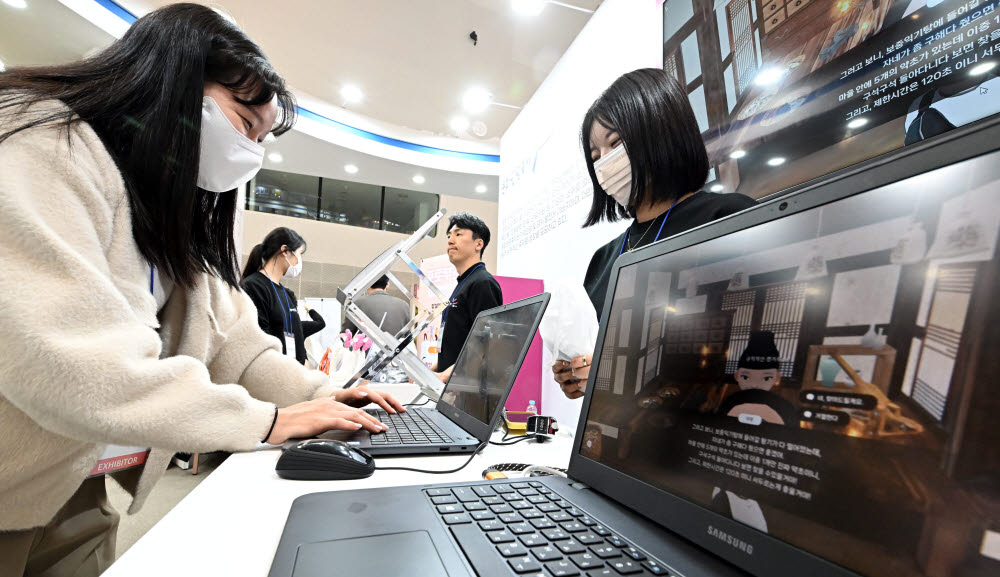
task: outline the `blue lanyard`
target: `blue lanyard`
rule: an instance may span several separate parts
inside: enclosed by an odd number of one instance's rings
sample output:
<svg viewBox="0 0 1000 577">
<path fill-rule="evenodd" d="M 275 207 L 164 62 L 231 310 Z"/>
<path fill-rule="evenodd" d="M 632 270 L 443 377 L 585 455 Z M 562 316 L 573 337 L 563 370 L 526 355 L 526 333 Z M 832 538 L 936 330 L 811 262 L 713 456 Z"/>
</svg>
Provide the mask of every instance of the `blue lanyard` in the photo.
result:
<svg viewBox="0 0 1000 577">
<path fill-rule="evenodd" d="M 150 281 L 150 289 L 151 295 L 155 296 L 154 289 L 154 276 L 155 266 L 151 266 Z"/>
<path fill-rule="evenodd" d="M 270 283 L 278 301 L 279 305 L 284 304 L 286 308 L 282 309 L 283 320 L 285 324 L 285 333 L 290 335 L 293 334 L 293 329 L 290 311 L 290 300 L 287 293 L 287 289 L 282 286 L 286 299 L 283 304 L 280 296 L 277 292 L 275 286 L 276 283 L 268 277 Z"/>
<path fill-rule="evenodd" d="M 655 238 L 654 239 L 653 243 L 657 242 L 659 238 L 663 228 L 673 208 L 680 201 L 678 200 L 670 206 L 666 212 L 662 223 Z M 623 254 L 630 232 L 630 228 L 626 233 L 625 238 L 624 238 L 620 249 L 619 256 Z M 599 313 L 599 323 L 601 319 L 601 317 Z"/>
<path fill-rule="evenodd" d="M 484 263 L 480 263 L 473 267 L 469 272 L 465 279 L 462 280 L 455 289 L 451 295 L 449 299 L 449 304 L 442 313 L 441 320 L 443 326 L 446 322 L 446 318 L 450 308 L 454 305 L 454 299 L 456 295 L 464 283 L 471 275 L 475 270 L 486 265 Z"/>
<path fill-rule="evenodd" d="M 679 200 L 670 206 L 666 212 L 662 223 L 655 238 L 654 239 L 653 243 L 657 242 L 662 232 L 663 227 L 669 217 L 670 213 Z M 625 248 L 630 232 L 630 228 L 626 233 L 625 237 L 622 243 L 619 255 L 620 257 L 624 252 Z"/>
</svg>

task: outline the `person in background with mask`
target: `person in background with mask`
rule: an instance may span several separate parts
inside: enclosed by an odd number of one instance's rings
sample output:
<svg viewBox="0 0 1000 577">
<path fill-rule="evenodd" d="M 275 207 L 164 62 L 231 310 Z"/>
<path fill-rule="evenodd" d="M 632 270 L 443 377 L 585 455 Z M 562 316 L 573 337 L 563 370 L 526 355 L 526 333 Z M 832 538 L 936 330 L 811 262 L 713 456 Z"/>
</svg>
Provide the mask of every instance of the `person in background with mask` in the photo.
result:
<svg viewBox="0 0 1000 577">
<path fill-rule="evenodd" d="M 252 249 L 242 276 L 242 286 L 257 308 L 259 325 L 263 331 L 281 341 L 283 353 L 304 365 L 306 360 L 305 339 L 325 328 L 325 321 L 317 311 L 309 310 L 311 321 L 300 321 L 295 293 L 279 284 L 283 277 L 294 278 L 301 273 L 303 265 L 302 258 L 307 246 L 301 236 L 292 229 L 280 227 L 271 231 L 262 242 Z"/>
<path fill-rule="evenodd" d="M 93 58 L 54 67 L 8 69 L 0 75 L 0 259 L 6 267 L 0 278 L 0 493 L 0 566 L 4 575 L 97 576 L 113 561 L 118 515 L 107 501 L 104 476 L 90 476 L 107 445 L 149 447 L 144 464 L 113 475 L 134 496 L 129 512 L 137 512 L 176 452 L 244 451 L 334 429 L 383 431 L 385 426 L 357 408 L 374 401 L 391 413 L 404 409 L 394 398 L 363 388 L 337 389 L 322 375 L 281 354 L 280 344 L 259 329 L 255 306 L 240 289 L 234 229 L 238 189 L 260 169 L 264 149 L 259 144 L 270 131 L 280 135 L 294 125 L 295 100 L 261 51 L 241 30 L 207 6 L 174 3 L 139 18 L 119 40 Z M 38 324 L 38 310 L 58 315 L 58 323 Z"/>
<path fill-rule="evenodd" d="M 716 194 L 701 190 L 708 178 L 709 160 L 697 122 L 684 90 L 674 78 L 661 69 L 638 69 L 621 76 L 593 103 L 583 119 L 581 138 L 587 167 L 593 186 L 593 200 L 590 212 L 583 226 L 588 227 L 605 220 L 612 222 L 627 218 L 633 222 L 626 231 L 595 252 L 585 275 L 584 286 L 595 309 L 587 312 L 601 316 L 612 268 L 620 255 L 751 207 L 755 204 L 753 199 L 740 194 Z M 553 368 L 556 380 L 568 398 L 582 398 L 592 359 L 589 354 L 567 361 L 557 361 Z"/>
</svg>

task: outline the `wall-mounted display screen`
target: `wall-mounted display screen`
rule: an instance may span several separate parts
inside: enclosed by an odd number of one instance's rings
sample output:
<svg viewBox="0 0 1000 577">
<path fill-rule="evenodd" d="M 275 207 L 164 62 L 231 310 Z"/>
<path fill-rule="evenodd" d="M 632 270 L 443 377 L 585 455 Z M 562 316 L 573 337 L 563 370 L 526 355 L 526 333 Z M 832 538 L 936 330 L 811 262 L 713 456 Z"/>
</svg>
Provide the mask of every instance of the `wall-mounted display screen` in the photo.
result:
<svg viewBox="0 0 1000 577">
<path fill-rule="evenodd" d="M 1000 102 L 1000 0 L 682 0 L 667 0 L 664 4 L 664 68 L 684 85 L 706 141 L 712 166 L 708 188 L 715 192 L 737 192 L 759 198 L 997 113 Z"/>
</svg>

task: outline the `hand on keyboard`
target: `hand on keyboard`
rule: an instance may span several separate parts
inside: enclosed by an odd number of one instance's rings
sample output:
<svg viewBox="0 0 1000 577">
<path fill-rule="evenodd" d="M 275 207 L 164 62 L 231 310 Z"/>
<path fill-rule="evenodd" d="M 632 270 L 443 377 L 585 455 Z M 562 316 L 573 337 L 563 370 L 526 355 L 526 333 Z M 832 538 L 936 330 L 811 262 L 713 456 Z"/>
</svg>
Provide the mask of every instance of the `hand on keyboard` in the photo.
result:
<svg viewBox="0 0 1000 577">
<path fill-rule="evenodd" d="M 367 386 L 359 386 L 348 389 L 339 390 L 331 396 L 338 401 L 353 407 L 363 407 L 372 403 L 376 404 L 389 413 L 393 414 L 406 411 L 404 406 L 390 394 L 369 389 Z"/>
<path fill-rule="evenodd" d="M 335 400 L 331 397 L 324 397 L 282 408 L 278 412 L 270 435 L 264 442 L 271 444 L 280 444 L 290 438 L 309 437 L 331 430 L 356 431 L 362 427 L 371 432 L 381 432 L 386 428 L 380 421 L 363 411 L 346 405 Z"/>
<path fill-rule="evenodd" d="M 366 413 L 387 425 L 388 429 L 382 434 L 373 434 L 371 438 L 372 444 L 440 444 L 453 442 L 451 438 L 446 434 L 431 420 L 426 418 L 419 410 L 403 414 L 389 414 L 380 409 L 365 409 Z"/>
</svg>

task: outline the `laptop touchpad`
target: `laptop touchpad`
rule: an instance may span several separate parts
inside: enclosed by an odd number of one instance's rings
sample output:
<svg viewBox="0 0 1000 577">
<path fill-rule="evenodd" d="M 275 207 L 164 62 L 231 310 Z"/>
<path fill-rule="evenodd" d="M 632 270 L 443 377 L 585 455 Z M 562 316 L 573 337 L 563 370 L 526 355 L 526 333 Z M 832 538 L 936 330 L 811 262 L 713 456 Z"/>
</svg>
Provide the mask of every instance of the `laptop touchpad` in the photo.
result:
<svg viewBox="0 0 1000 577">
<path fill-rule="evenodd" d="M 424 531 L 409 532 L 345 539 L 300 545 L 292 574 L 293 577 L 328 577 L 332 574 L 345 575 L 418 575 L 422 577 L 447 577 L 447 573 L 428 533 Z"/>
</svg>

